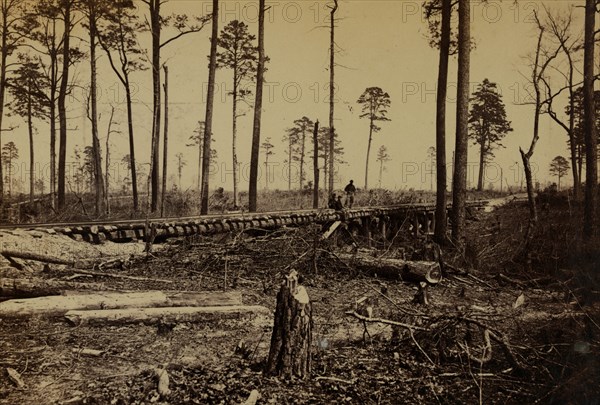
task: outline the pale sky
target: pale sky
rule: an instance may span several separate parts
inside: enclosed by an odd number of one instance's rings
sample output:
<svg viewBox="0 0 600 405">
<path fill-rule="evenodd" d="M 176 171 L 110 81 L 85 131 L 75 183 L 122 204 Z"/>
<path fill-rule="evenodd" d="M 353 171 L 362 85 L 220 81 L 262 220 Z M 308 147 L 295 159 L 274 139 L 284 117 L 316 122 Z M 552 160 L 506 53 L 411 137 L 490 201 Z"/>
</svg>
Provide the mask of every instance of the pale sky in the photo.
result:
<svg viewBox="0 0 600 405">
<path fill-rule="evenodd" d="M 355 102 L 366 87 L 378 86 L 390 94 L 392 103 L 387 117 L 392 120 L 381 124 L 382 130 L 374 136 L 369 174 L 369 187 L 378 184 L 379 163 L 375 161 L 378 148 L 385 144 L 392 159 L 386 165 L 382 185 L 388 189 L 429 188 L 427 149 L 435 144 L 435 94 L 439 53 L 427 45 L 427 26 L 422 17 L 421 1 L 377 0 L 340 0 L 336 33 L 337 52 L 336 57 L 336 128 L 346 152 L 343 159 L 349 163 L 340 167 L 336 187 L 342 188 L 350 178 L 360 187 L 364 186 L 365 159 L 368 137 L 368 121 L 359 118 L 360 108 Z M 275 146 L 270 188 L 287 189 L 286 146 L 281 139 L 294 120 L 306 116 L 328 126 L 329 34 L 327 27 L 329 15 L 328 2 L 312 0 L 286 1 L 266 1 L 271 7 L 267 14 L 265 32 L 265 50 L 270 59 L 264 93 L 261 138 L 269 137 Z M 526 99 L 526 80 L 519 72 L 529 75 L 525 56 L 535 50 L 537 32 L 532 17 L 533 10 L 542 11 L 543 6 L 564 10 L 575 2 L 565 1 L 490 1 L 486 4 L 474 1 L 472 7 L 472 33 L 476 46 L 471 55 L 471 81 L 473 89 L 485 78 L 497 83 L 503 94 L 508 116 L 514 129 L 504 141 L 505 149 L 497 150 L 493 166 L 502 168 L 508 185 L 518 184 L 522 175 L 515 170 L 515 162 L 520 162 L 518 147 L 528 147 L 532 137 L 533 113 L 531 106 L 517 105 Z M 189 35 L 163 48 L 162 59 L 169 65 L 169 138 L 169 161 L 171 174 L 176 172 L 176 153 L 183 153 L 187 162 L 182 182 L 183 189 L 196 186 L 198 149 L 184 146 L 199 120 L 204 120 L 210 25 L 201 32 Z M 231 188 L 231 99 L 226 93 L 231 87 L 231 70 L 218 70 L 213 129 L 218 155 L 218 172 L 212 176 L 211 187 Z M 128 150 L 123 89 L 111 70 L 103 52 L 99 49 L 100 136 L 103 150 L 111 102 L 117 109 L 116 120 L 122 133 L 111 135 L 111 160 L 118 163 Z M 147 70 L 133 75 L 136 104 L 135 108 L 136 154 L 139 161 L 149 162 L 152 97 L 151 72 Z M 553 180 L 548 173 L 549 162 L 557 155 L 568 156 L 565 131 L 543 116 L 539 142 L 532 161 L 538 166 L 536 177 L 543 182 Z M 76 144 L 82 147 L 91 143 L 90 126 L 81 109 L 85 91 L 76 88 L 77 99 L 70 106 L 71 127 L 77 129 L 69 132 L 68 156 Z M 221 3 L 220 30 L 231 20 L 238 19 L 248 24 L 252 33 L 257 33 L 257 1 L 225 1 Z M 240 104 L 248 113 L 238 120 L 238 158 L 242 166 L 240 189 L 247 190 L 253 113 L 250 107 Z M 450 63 L 447 139 L 448 161 L 450 164 L 454 140 L 456 57 Z M 13 140 L 20 149 L 20 163 L 28 167 L 28 144 L 26 126 L 18 117 L 9 117 L 5 125 L 17 124 L 20 128 L 3 134 L 3 143 Z M 202 15 L 211 11 L 211 1 L 171 0 L 163 6 L 165 16 L 174 12 Z M 48 164 L 48 125 L 38 122 L 35 151 L 40 165 Z M 74 69 L 81 86 L 89 85 L 88 64 L 85 60 Z M 478 150 L 471 146 L 468 155 L 474 177 L 478 171 Z M 583 8 L 574 11 L 574 31 L 583 31 Z M 499 174 L 491 168 L 486 183 L 493 182 L 499 189 Z M 141 46 L 149 48 L 150 32 L 139 33 Z M 147 6 L 138 1 L 138 13 L 147 16 Z M 114 184 L 126 175 L 122 166 L 115 175 Z M 555 108 L 563 113 L 566 100 L 558 100 Z M 312 179 L 312 161 L 307 160 L 308 179 Z M 174 32 L 168 28 L 163 31 L 163 38 L 169 38 Z M 85 36 L 85 31 L 80 28 L 77 35 Z M 264 188 L 264 177 L 258 185 Z M 254 94 L 247 100 L 253 104 Z"/>
</svg>

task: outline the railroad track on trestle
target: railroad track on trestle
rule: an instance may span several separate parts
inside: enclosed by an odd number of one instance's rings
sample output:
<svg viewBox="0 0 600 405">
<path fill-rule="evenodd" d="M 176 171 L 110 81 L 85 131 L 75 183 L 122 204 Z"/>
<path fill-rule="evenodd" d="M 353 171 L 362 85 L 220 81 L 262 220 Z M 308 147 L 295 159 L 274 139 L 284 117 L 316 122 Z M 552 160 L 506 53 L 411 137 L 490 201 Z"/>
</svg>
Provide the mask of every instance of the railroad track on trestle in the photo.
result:
<svg viewBox="0 0 600 405">
<path fill-rule="evenodd" d="M 134 240 L 145 240 L 148 232 L 152 232 L 152 237 L 157 241 L 169 238 L 196 235 L 207 235 L 252 229 L 274 229 L 282 227 L 307 225 L 313 223 L 325 224 L 339 221 L 351 223 L 359 221 L 365 229 L 372 222 L 383 223 L 387 222 L 396 223 L 409 223 L 413 232 L 431 232 L 434 226 L 435 203 L 409 203 L 391 206 L 369 207 L 360 207 L 338 211 L 327 209 L 286 210 L 251 213 L 238 212 L 211 214 L 199 216 L 172 217 L 120 220 L 103 220 L 79 222 L 13 224 L 0 225 L 0 230 L 33 230 L 66 235 L 76 240 L 98 243 L 108 240 L 116 242 L 128 242 Z M 467 202 L 468 209 L 481 209 L 488 203 L 486 199 Z M 447 205 L 448 211 L 452 205 Z"/>
</svg>

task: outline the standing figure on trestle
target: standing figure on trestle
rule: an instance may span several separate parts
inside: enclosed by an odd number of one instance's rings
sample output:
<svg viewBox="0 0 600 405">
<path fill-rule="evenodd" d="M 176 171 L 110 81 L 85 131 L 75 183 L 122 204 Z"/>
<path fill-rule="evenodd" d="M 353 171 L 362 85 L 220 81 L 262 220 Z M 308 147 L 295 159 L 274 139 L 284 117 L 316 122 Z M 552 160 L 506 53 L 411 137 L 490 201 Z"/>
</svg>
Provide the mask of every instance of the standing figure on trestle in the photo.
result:
<svg viewBox="0 0 600 405">
<path fill-rule="evenodd" d="M 346 194 L 346 199 L 345 204 L 348 208 L 352 208 L 354 201 L 354 195 L 356 191 L 356 188 L 353 183 L 353 180 L 350 180 L 349 184 L 346 186 L 344 190 Z"/>
</svg>

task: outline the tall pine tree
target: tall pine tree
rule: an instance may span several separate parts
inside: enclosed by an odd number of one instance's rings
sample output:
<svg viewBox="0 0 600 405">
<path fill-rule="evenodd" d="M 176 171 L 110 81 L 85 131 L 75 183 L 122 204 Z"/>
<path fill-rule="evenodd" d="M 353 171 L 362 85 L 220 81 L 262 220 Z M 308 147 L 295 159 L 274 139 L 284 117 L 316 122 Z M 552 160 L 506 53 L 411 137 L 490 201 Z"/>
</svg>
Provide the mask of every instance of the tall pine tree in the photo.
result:
<svg viewBox="0 0 600 405">
<path fill-rule="evenodd" d="M 505 106 L 497 89 L 496 83 L 491 82 L 486 78 L 477 88 L 471 99 L 471 108 L 469 118 L 469 136 L 479 148 L 480 152 L 479 162 L 478 191 L 483 190 L 485 165 L 494 155 L 492 151 L 496 148 L 502 146 L 501 142 L 508 132 L 512 132 L 511 123 L 506 118 Z"/>
</svg>

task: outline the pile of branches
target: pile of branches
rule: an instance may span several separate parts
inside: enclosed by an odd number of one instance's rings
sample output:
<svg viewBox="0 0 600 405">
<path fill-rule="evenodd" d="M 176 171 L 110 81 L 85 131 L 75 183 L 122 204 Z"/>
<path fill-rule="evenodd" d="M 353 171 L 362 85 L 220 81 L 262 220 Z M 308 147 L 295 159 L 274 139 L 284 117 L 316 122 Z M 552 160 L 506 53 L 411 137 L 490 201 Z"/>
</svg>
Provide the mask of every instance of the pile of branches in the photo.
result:
<svg viewBox="0 0 600 405">
<path fill-rule="evenodd" d="M 345 314 L 362 322 L 365 331 L 364 338 L 367 343 L 370 338 L 369 327 L 373 324 L 383 324 L 392 326 L 391 349 L 395 351 L 410 350 L 410 354 L 429 367 L 432 375 L 461 378 L 475 383 L 481 393 L 483 382 L 494 385 L 496 389 L 510 394 L 512 400 L 534 403 L 564 403 L 575 398 L 574 403 L 589 403 L 600 395 L 600 377 L 597 360 L 600 353 L 600 317 L 584 313 L 580 316 L 530 319 L 525 322 L 520 322 L 505 314 L 463 309 L 459 307 L 454 311 L 443 311 L 427 307 L 397 304 L 388 298 L 395 308 L 385 317 L 375 317 L 358 309 L 348 310 Z"/>
<path fill-rule="evenodd" d="M 291 269 L 295 269 L 304 274 L 312 273 L 315 267 L 328 268 L 335 263 L 323 255 L 326 250 L 328 241 L 320 241 L 321 229 L 318 225 L 297 228 L 285 228 L 269 231 L 259 229 L 227 234 L 219 239 L 203 237 L 193 237 L 174 247 L 171 252 L 161 254 L 166 260 L 183 264 L 191 274 L 222 277 L 224 272 L 228 273 L 229 281 L 261 281 L 265 290 L 271 289 L 280 279 L 280 275 L 287 274 Z"/>
</svg>

